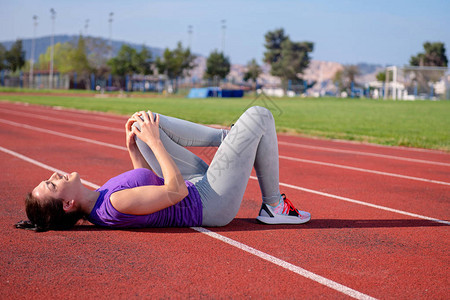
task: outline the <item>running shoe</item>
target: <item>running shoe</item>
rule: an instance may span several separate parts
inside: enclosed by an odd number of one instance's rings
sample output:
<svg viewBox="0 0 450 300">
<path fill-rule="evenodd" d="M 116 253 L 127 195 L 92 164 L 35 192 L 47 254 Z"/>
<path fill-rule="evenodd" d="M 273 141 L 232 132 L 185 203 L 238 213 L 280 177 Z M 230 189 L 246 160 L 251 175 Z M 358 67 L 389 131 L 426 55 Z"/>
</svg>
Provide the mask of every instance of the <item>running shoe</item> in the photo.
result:
<svg viewBox="0 0 450 300">
<path fill-rule="evenodd" d="M 259 221 L 266 224 L 300 224 L 308 222 L 311 218 L 311 214 L 308 212 L 300 211 L 296 209 L 289 199 L 287 199 L 285 194 L 281 194 L 282 197 L 278 205 L 274 207 L 270 205 L 263 203 L 257 219 Z"/>
</svg>

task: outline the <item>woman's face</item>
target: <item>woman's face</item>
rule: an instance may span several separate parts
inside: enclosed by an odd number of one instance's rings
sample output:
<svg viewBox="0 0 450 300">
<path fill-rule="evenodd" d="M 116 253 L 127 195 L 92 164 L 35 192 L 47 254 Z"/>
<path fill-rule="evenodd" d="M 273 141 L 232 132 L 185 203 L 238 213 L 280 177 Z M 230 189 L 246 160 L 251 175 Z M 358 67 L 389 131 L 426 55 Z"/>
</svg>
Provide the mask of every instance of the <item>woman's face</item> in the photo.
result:
<svg viewBox="0 0 450 300">
<path fill-rule="evenodd" d="M 42 181 L 32 192 L 33 196 L 39 199 L 55 198 L 59 198 L 67 200 L 72 200 L 78 193 L 82 187 L 83 187 L 78 173 L 74 172 L 70 174 L 64 175 L 55 172 L 51 177 L 47 180 Z"/>
</svg>

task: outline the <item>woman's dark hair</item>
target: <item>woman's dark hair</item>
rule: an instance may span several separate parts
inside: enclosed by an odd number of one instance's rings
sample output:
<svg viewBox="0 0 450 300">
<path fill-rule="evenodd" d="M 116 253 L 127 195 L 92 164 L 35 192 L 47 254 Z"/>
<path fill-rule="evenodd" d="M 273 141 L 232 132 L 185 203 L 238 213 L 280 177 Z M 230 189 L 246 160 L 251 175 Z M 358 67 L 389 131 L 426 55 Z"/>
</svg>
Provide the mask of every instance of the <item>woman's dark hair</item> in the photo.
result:
<svg viewBox="0 0 450 300">
<path fill-rule="evenodd" d="M 66 213 L 63 208 L 63 199 L 57 198 L 52 198 L 44 200 L 38 199 L 31 194 L 33 193 L 28 193 L 25 201 L 26 211 L 29 221 L 21 221 L 15 224 L 16 228 L 34 230 L 38 232 L 41 232 L 49 230 L 64 230 L 72 228 L 79 220 L 85 217 L 83 213 L 79 211 Z"/>
</svg>

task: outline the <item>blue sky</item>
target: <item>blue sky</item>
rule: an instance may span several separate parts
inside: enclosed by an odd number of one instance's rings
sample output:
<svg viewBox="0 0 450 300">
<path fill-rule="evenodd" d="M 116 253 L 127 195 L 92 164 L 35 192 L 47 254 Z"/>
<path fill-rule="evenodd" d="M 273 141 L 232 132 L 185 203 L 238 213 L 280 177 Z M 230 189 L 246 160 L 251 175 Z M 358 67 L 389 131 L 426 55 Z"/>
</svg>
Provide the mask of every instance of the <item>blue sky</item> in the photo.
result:
<svg viewBox="0 0 450 300">
<path fill-rule="evenodd" d="M 88 35 L 105 37 L 109 37 L 108 14 L 113 11 L 112 33 L 113 39 L 165 48 L 173 48 L 179 40 L 188 45 L 188 25 L 192 26 L 193 30 L 191 47 L 193 51 L 206 56 L 213 50 L 222 48 L 222 19 L 226 20 L 225 41 L 225 54 L 230 57 L 232 63 L 246 63 L 253 58 L 262 61 L 264 51 L 264 35 L 267 31 L 282 27 L 293 41 L 312 41 L 316 46 L 311 56 L 314 59 L 347 63 L 407 64 L 411 55 L 422 51 L 422 44 L 426 41 L 439 41 L 445 43 L 448 57 L 450 56 L 450 0 L 366 0 L 315 0 L 308 1 L 272 0 L 225 1 L 205 0 L 146 0 L 0 0 L 0 41 L 13 40 L 20 38 L 30 38 L 33 34 L 33 25 L 32 16 L 37 15 L 39 19 L 37 30 L 37 37 L 51 35 L 50 7 L 56 10 L 55 34 L 78 34 L 85 31 L 85 20 L 89 18 Z"/>
</svg>

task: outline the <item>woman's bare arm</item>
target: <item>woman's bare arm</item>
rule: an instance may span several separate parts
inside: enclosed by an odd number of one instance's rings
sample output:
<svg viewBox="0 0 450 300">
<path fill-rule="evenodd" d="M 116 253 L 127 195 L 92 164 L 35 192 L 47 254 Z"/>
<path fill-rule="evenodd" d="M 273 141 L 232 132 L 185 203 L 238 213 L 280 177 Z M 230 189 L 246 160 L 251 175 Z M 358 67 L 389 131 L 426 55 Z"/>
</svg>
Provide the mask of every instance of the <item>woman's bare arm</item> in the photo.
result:
<svg viewBox="0 0 450 300">
<path fill-rule="evenodd" d="M 129 118 L 125 125 L 126 133 L 126 144 L 128 151 L 134 169 L 141 168 L 145 168 L 149 169 L 153 171 L 147 162 L 142 155 L 137 146 L 135 139 L 135 134 L 132 130 L 132 126 L 135 121 L 136 123 L 135 117 L 130 117 L 132 118 Z"/>
<path fill-rule="evenodd" d="M 110 201 L 116 209 L 121 212 L 135 215 L 150 214 L 175 204 L 179 202 L 189 194 L 184 180 L 179 170 L 162 143 L 159 136 L 159 114 L 154 118 L 152 113 L 141 112 L 134 115 L 135 121 L 139 123 L 141 130 L 135 127 L 131 127 L 132 132 L 149 146 L 153 152 L 161 168 L 164 179 L 164 185 L 160 186 L 143 186 L 130 189 L 122 190 L 111 195 Z M 143 115 L 144 121 L 139 117 Z"/>
</svg>

